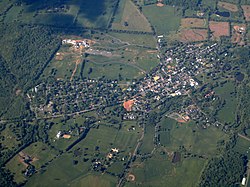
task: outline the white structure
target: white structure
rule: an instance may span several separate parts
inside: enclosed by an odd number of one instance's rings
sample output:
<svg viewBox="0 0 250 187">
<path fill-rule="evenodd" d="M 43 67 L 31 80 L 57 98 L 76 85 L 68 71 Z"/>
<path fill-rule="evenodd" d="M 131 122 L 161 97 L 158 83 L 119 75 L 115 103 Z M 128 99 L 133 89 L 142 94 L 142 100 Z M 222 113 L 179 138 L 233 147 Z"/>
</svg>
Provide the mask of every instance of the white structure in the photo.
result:
<svg viewBox="0 0 250 187">
<path fill-rule="evenodd" d="M 242 180 L 241 184 L 244 186 L 246 185 L 246 180 L 245 176 Z"/>
</svg>

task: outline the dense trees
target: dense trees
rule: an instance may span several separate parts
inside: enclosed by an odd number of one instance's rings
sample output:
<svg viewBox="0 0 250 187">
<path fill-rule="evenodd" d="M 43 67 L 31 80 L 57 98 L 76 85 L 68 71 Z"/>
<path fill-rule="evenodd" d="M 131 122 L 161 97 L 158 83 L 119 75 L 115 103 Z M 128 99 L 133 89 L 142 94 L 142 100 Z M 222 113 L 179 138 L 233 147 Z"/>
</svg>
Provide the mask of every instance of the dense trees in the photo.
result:
<svg viewBox="0 0 250 187">
<path fill-rule="evenodd" d="M 23 105 L 23 109 L 25 109 L 25 102 L 18 102 L 23 100 L 19 98 L 19 101 L 14 101 L 16 95 L 20 92 L 25 92 L 26 89 L 34 85 L 34 81 L 38 79 L 49 62 L 59 47 L 60 46 L 60 42 L 59 38 L 51 34 L 49 30 L 42 27 L 37 27 L 21 26 L 17 24 L 15 25 L 0 25 L 0 42 L 5 46 L 0 48 L 0 90 L 1 88 L 0 97 L 1 104 L 0 111 L 0 116 L 8 110 L 11 103 L 12 105 L 19 104 Z M 18 117 L 14 115 L 10 117 Z"/>
<path fill-rule="evenodd" d="M 241 181 L 242 178 L 246 168 L 247 159 L 238 153 L 233 151 L 229 151 L 225 153 L 224 154 L 224 155 L 218 158 L 214 158 L 210 160 L 201 177 L 199 186 L 203 187 L 204 186 L 215 186 L 219 187 L 226 186 L 234 186 Z"/>
</svg>

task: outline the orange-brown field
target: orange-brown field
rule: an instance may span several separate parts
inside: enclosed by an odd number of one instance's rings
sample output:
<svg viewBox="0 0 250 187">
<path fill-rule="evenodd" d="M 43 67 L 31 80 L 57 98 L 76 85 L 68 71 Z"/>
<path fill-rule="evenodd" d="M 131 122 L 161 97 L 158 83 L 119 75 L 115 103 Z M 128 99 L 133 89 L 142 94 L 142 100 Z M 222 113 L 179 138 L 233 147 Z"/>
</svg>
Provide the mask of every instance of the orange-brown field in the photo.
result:
<svg viewBox="0 0 250 187">
<path fill-rule="evenodd" d="M 250 5 L 242 5 L 242 7 L 246 21 L 250 21 Z"/>
<path fill-rule="evenodd" d="M 206 25 L 206 21 L 205 19 L 195 18 L 184 18 L 182 19 L 181 20 L 181 27 L 184 28 L 204 28 Z"/>
<path fill-rule="evenodd" d="M 240 45 L 244 45 L 245 44 L 244 40 L 246 32 L 246 25 L 244 24 L 236 24 L 238 25 L 234 25 L 232 28 L 232 43 L 236 43 Z"/>
<path fill-rule="evenodd" d="M 229 22 L 222 22 L 210 21 L 209 23 L 209 27 L 212 33 L 212 34 L 213 39 L 218 39 L 222 36 L 229 36 L 230 34 L 230 29 Z"/>
<path fill-rule="evenodd" d="M 208 36 L 207 30 L 205 29 L 184 29 L 180 31 L 180 35 L 179 40 L 183 42 L 189 42 L 202 41 L 207 40 Z"/>
<path fill-rule="evenodd" d="M 219 1 L 218 4 L 218 6 L 223 8 L 232 12 L 237 12 L 238 10 L 238 9 L 237 5 L 230 3 Z"/>
</svg>

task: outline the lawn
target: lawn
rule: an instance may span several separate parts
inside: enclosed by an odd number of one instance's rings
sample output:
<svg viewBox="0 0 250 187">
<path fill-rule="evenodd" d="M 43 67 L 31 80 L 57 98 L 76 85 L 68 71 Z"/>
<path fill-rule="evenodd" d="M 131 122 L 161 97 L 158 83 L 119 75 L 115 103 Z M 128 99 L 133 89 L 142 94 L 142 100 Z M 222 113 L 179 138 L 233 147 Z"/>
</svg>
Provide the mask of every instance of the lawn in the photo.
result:
<svg viewBox="0 0 250 187">
<path fill-rule="evenodd" d="M 164 34 L 168 34 L 171 32 L 175 32 L 179 29 L 181 18 L 181 12 L 176 9 L 178 8 L 170 6 L 158 7 L 154 5 L 147 5 L 149 6 L 144 6 L 142 9 L 142 11 L 156 30 L 157 34 L 159 35 Z"/>
<path fill-rule="evenodd" d="M 160 141 L 161 145 L 166 146 L 170 144 L 171 142 L 170 132 L 172 128 L 176 123 L 176 121 L 170 118 L 163 117 L 159 125 L 161 130 L 160 131 Z"/>
<path fill-rule="evenodd" d="M 151 28 L 149 23 L 146 18 L 137 8 L 131 0 L 121 0 L 119 4 L 119 7 L 115 16 L 114 22 L 112 24 L 112 29 L 123 30 L 136 31 L 140 31 L 151 32 Z"/>
<path fill-rule="evenodd" d="M 221 87 L 219 87 L 215 88 L 215 93 L 219 95 L 224 101 L 225 99 L 225 104 L 221 110 L 219 111 L 217 116 L 220 121 L 224 123 L 233 123 L 235 119 L 235 115 L 237 106 L 237 99 L 234 94 L 233 94 L 235 90 L 235 86 L 233 82 L 227 82 Z"/>
</svg>

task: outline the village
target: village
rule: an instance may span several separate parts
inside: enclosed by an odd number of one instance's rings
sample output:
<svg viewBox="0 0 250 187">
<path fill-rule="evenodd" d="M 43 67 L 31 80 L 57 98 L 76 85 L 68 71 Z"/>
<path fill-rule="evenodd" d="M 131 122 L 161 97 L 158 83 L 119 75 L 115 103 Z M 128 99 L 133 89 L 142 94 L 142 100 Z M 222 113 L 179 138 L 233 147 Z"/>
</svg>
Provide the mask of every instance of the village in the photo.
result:
<svg viewBox="0 0 250 187">
<path fill-rule="evenodd" d="M 217 43 L 210 44 L 184 44 L 176 48 L 165 51 L 164 54 L 157 54 L 162 57 L 160 64 L 146 75 L 146 76 L 138 81 L 131 82 L 123 89 L 118 80 L 94 79 L 86 79 L 72 82 L 67 82 L 58 80 L 53 83 L 42 83 L 31 89 L 27 95 L 31 104 L 31 108 L 37 117 L 53 117 L 60 116 L 64 114 L 78 114 L 107 107 L 119 105 L 123 105 L 124 110 L 123 115 L 123 120 L 137 120 L 139 112 L 147 113 L 156 108 L 160 109 L 167 98 L 182 96 L 190 97 L 190 93 L 200 87 L 200 80 L 196 79 L 197 75 L 207 72 L 217 72 L 221 67 L 221 56 L 227 56 L 226 50 L 220 48 Z M 204 128 L 212 124 L 206 116 L 194 102 L 189 106 L 183 106 L 176 111 L 172 111 L 177 115 L 168 115 L 179 122 L 187 122 L 190 120 L 199 120 Z M 70 44 L 77 48 L 82 45 L 85 48 L 90 48 L 89 44 L 84 41 L 79 41 L 64 39 L 62 44 Z M 161 36 L 158 36 L 158 47 L 161 48 Z M 213 97 L 211 93 L 204 96 L 204 98 Z"/>
</svg>

